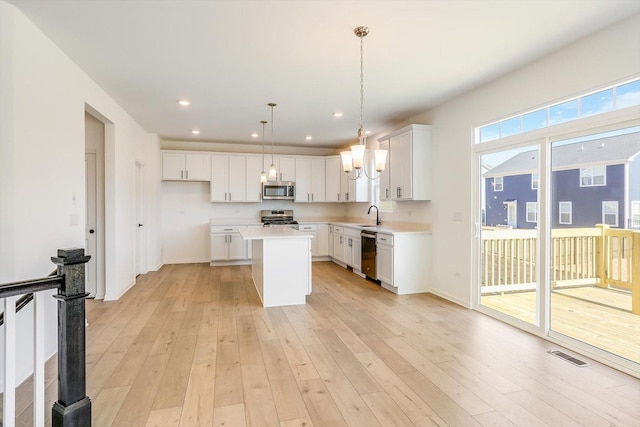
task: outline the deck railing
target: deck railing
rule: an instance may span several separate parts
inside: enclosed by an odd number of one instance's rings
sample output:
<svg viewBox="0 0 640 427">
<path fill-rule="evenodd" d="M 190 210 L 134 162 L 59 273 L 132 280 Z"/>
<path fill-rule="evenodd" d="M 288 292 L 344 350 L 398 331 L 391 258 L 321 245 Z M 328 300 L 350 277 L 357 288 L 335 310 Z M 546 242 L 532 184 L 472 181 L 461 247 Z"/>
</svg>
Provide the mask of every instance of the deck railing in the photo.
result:
<svg viewBox="0 0 640 427">
<path fill-rule="evenodd" d="M 85 299 L 88 294 L 85 291 L 85 265 L 90 257 L 84 255 L 84 249 L 59 249 L 56 257 L 52 257 L 53 263 L 57 265 L 57 274 L 45 278 L 11 283 L 0 285 L 0 297 L 3 301 L 4 309 L 4 383 L 2 427 L 12 427 L 16 425 L 15 401 L 16 380 L 15 375 L 16 353 L 16 303 L 20 295 L 34 293 L 34 336 L 33 413 L 33 426 L 44 426 L 45 415 L 44 374 L 45 357 L 44 348 L 44 291 L 50 289 L 59 289 L 55 296 L 58 301 L 58 401 L 54 403 L 52 410 L 52 426 L 91 426 L 91 401 L 86 395 L 85 320 Z"/>
<path fill-rule="evenodd" d="M 624 229 L 613 229 L 606 225 L 599 224 L 592 228 L 552 229 L 551 246 L 551 284 L 553 288 L 590 285 L 607 288 L 612 287 L 632 291 L 632 312 L 640 315 L 640 231 Z M 536 289 L 537 230 L 501 229 L 493 230 L 485 229 L 482 233 L 482 276 L 481 293 L 486 294 L 490 293 L 532 290 Z"/>
</svg>

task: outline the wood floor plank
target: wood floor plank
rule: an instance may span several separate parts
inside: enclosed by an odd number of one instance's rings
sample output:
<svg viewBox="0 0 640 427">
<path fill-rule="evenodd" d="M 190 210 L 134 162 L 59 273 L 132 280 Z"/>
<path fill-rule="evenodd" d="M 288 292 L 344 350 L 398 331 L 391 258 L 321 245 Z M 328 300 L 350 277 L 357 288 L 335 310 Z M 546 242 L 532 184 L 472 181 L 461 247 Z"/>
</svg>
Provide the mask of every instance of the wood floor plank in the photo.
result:
<svg viewBox="0 0 640 427">
<path fill-rule="evenodd" d="M 381 425 L 386 426 L 414 426 L 414 425 L 396 403 L 391 399 L 387 393 L 383 392 L 375 392 L 377 393 L 363 394 L 362 397 L 379 421 Z"/>
<path fill-rule="evenodd" d="M 280 423 L 280 427 L 313 427 L 313 423 L 310 417 L 303 417 L 305 418 L 291 419 L 293 420 L 283 421 Z"/>
<path fill-rule="evenodd" d="M 311 380 L 306 380 L 301 383 L 300 388 L 303 399 L 310 414 L 310 417 L 316 426 L 346 427 L 347 424 L 336 404 L 329 393 L 324 383 L 321 379 L 315 379 Z"/>
<path fill-rule="evenodd" d="M 246 423 L 245 410 L 244 404 L 233 405 L 216 407 L 214 410 L 214 418 L 213 427 L 243 427 L 247 425 Z"/>
<path fill-rule="evenodd" d="M 123 387 L 105 388 L 97 395 L 95 400 L 92 401 L 92 425 L 99 426 L 111 426 L 122 404 L 126 398 L 130 388 L 128 385 Z"/>
<path fill-rule="evenodd" d="M 174 427 L 178 425 L 182 408 L 180 407 L 176 407 L 172 408 L 169 408 L 153 410 L 149 415 L 147 422 L 145 427 Z"/>
<path fill-rule="evenodd" d="M 215 363 L 205 363 L 201 364 L 194 364 L 191 368 L 189 379 L 180 420 L 180 427 L 199 426 L 211 426 L 213 422 L 214 403 L 215 369 Z"/>
</svg>

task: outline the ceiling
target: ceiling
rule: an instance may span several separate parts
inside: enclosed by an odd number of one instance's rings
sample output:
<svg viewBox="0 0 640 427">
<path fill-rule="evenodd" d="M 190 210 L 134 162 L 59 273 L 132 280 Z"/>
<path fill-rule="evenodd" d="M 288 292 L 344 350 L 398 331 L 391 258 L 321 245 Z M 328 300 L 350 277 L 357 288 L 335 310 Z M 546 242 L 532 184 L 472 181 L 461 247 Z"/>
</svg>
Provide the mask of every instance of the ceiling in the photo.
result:
<svg viewBox="0 0 640 427">
<path fill-rule="evenodd" d="M 260 120 L 270 120 L 268 102 L 275 102 L 274 144 L 315 147 L 341 147 L 355 140 L 359 121 L 359 41 L 352 29 L 364 24 L 372 30 L 364 40 L 365 116 L 366 128 L 375 134 L 437 104 L 502 75 L 578 39 L 640 11 L 639 0 L 554 0 L 300 1 L 75 0 L 10 0 L 149 132 L 170 140 L 260 143 L 262 134 Z M 178 106 L 177 101 L 184 98 L 192 101 L 189 107 Z M 267 124 L 266 141 L 270 141 L 270 129 Z M 193 128 L 201 131 L 197 137 L 190 132 Z M 334 112 L 343 112 L 342 118 L 333 117 Z M 252 131 L 261 135 L 252 139 Z"/>
</svg>

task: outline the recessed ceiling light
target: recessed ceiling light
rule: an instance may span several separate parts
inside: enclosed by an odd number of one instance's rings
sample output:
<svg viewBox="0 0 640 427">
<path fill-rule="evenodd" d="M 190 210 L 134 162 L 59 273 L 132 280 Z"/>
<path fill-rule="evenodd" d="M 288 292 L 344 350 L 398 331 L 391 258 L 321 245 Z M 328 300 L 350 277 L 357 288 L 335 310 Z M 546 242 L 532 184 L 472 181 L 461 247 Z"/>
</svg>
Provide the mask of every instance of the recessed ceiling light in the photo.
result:
<svg viewBox="0 0 640 427">
<path fill-rule="evenodd" d="M 251 134 L 252 139 L 253 138 L 257 138 L 259 136 L 257 132 L 256 134 L 255 132 Z"/>
<path fill-rule="evenodd" d="M 306 135 L 305 140 L 312 140 L 312 136 L 307 136 Z"/>
<path fill-rule="evenodd" d="M 190 132 L 195 135 L 201 134 L 200 133 L 200 131 L 196 129 L 195 129 Z"/>
<path fill-rule="evenodd" d="M 179 101 L 178 99 L 178 104 L 182 106 L 186 106 L 190 105 L 190 101 L 185 99 L 180 99 Z"/>
<path fill-rule="evenodd" d="M 372 133 L 371 132 L 370 130 L 366 130 L 365 133 L 366 134 L 368 135 Z"/>
<path fill-rule="evenodd" d="M 338 118 L 343 116 L 343 113 L 341 112 L 335 112 L 334 111 L 333 116 Z"/>
</svg>

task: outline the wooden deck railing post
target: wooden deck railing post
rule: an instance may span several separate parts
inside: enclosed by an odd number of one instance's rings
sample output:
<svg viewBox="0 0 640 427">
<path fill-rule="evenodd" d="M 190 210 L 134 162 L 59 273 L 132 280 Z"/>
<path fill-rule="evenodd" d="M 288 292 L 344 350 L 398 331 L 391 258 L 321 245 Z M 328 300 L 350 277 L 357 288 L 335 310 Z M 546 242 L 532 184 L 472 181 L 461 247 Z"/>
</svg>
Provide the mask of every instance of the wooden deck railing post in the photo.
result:
<svg viewBox="0 0 640 427">
<path fill-rule="evenodd" d="M 600 229 L 600 233 L 598 237 L 596 237 L 596 276 L 599 280 L 596 286 L 604 288 L 607 288 L 608 286 L 606 282 L 607 276 L 607 256 L 608 252 L 606 246 L 607 244 L 606 231 L 610 226 L 606 224 L 596 224 L 595 227 Z"/>
<path fill-rule="evenodd" d="M 634 231 L 632 241 L 632 314 L 640 315 L 640 231 Z"/>
<path fill-rule="evenodd" d="M 58 400 L 52 407 L 52 426 L 57 427 L 87 427 L 91 425 L 91 402 L 86 393 L 86 363 L 85 336 L 85 299 L 88 294 L 85 291 L 85 267 L 90 258 L 84 254 L 84 248 L 58 249 L 58 257 L 52 257 L 53 263 L 57 265 L 59 275 L 64 275 L 63 283 L 56 296 L 58 300 Z"/>
</svg>

